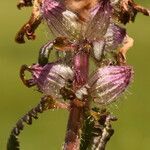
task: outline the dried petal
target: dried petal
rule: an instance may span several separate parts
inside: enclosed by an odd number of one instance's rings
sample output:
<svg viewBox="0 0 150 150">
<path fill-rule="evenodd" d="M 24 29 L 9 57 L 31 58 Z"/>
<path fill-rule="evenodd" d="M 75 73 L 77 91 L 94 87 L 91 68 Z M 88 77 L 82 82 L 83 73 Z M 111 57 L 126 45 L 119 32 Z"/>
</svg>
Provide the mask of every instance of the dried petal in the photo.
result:
<svg viewBox="0 0 150 150">
<path fill-rule="evenodd" d="M 102 57 L 103 51 L 104 53 L 105 45 L 105 41 L 103 40 L 99 40 L 101 41 L 95 41 L 93 42 L 93 46 L 92 55 L 93 55 L 95 60 L 100 61 Z"/>
<path fill-rule="evenodd" d="M 91 95 L 95 102 L 97 102 L 101 104 L 107 104 L 115 101 L 127 88 L 133 76 L 133 71 L 131 67 L 129 66 L 105 66 L 105 67 L 98 69 L 96 73 L 90 78 L 88 82 L 89 90 L 90 95 Z"/>
<path fill-rule="evenodd" d="M 131 21 L 134 22 L 134 21 L 136 17 L 137 13 L 139 13 L 139 12 L 143 14 L 143 15 L 150 16 L 150 10 L 143 7 L 138 4 L 135 3 L 134 0 L 121 0 L 120 2 L 119 0 L 119 5 L 115 5 L 118 7 L 116 7 L 114 12 L 116 12 L 113 14 L 117 16 L 119 21 L 124 24 L 126 24 Z"/>
<path fill-rule="evenodd" d="M 59 1 L 61 0 L 45 0 L 43 1 L 42 10 L 42 14 L 44 19 L 46 20 L 49 27 L 52 32 L 53 33 L 57 36 L 63 35 L 66 36 L 66 33 L 63 31 L 65 31 L 62 23 L 62 16 L 63 18 L 62 14 L 65 10 L 65 6 L 63 5 L 64 4 Z"/>
</svg>

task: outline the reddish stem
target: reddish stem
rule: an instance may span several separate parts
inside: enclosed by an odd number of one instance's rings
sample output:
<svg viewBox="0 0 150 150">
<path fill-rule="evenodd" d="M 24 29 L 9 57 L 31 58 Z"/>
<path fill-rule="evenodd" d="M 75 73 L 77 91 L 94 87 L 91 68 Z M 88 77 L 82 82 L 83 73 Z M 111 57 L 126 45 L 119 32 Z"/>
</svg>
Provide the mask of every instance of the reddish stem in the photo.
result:
<svg viewBox="0 0 150 150">
<path fill-rule="evenodd" d="M 64 146 L 64 150 L 79 150 L 80 144 L 80 130 L 82 126 L 83 116 L 83 114 L 84 108 L 75 104 L 72 100 L 71 104 L 71 108 L 70 112 L 69 117 L 66 134 L 65 142 Z M 84 84 L 86 83 L 88 77 L 89 67 L 89 55 L 86 53 L 82 51 L 80 51 L 74 56 L 73 63 L 74 67 L 75 75 L 74 89 L 76 90 Z"/>
</svg>

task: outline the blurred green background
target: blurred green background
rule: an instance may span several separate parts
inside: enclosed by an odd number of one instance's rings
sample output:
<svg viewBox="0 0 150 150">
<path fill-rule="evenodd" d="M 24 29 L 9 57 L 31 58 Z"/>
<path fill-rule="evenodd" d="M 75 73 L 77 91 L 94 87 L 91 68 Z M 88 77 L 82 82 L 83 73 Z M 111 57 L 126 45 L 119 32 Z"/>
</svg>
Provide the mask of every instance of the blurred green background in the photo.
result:
<svg viewBox="0 0 150 150">
<path fill-rule="evenodd" d="M 0 17 L 0 83 L 0 150 L 6 150 L 6 142 L 10 132 L 16 121 L 27 111 L 38 103 L 41 95 L 32 89 L 26 88 L 19 79 L 19 69 L 22 64 L 31 64 L 37 60 L 38 50 L 50 37 L 43 25 L 36 31 L 37 39 L 34 41 L 29 41 L 25 44 L 19 45 L 14 42 L 14 36 L 18 30 L 29 17 L 31 11 L 30 7 L 21 11 L 17 10 L 16 5 L 17 1 L 15 0 L 7 1 L 9 0 L 1 0 Z M 110 106 L 111 111 L 120 119 L 112 125 L 115 129 L 115 133 L 113 137 L 110 141 L 107 147 L 107 150 L 150 150 L 150 18 L 146 17 L 142 15 L 138 15 L 135 23 L 128 24 L 128 34 L 135 39 L 134 47 L 128 52 L 128 60 L 129 64 L 133 65 L 135 72 L 134 82 L 131 86 L 126 94 L 122 97 L 120 102 L 115 105 Z M 65 133 L 68 114 L 66 111 L 58 110 L 54 111 L 48 111 L 41 115 L 39 119 L 33 123 L 33 125 L 25 128 L 23 133 L 20 136 L 21 146 L 21 150 L 59 150 L 63 143 Z M 150 8 L 150 0 L 146 0 L 141 3 L 145 6 Z"/>
</svg>

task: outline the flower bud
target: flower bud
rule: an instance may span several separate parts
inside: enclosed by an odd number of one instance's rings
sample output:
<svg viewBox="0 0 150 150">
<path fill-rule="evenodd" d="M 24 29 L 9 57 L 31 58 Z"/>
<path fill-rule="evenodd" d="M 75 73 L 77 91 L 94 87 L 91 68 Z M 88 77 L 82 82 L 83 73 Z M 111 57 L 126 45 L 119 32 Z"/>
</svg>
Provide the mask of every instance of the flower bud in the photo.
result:
<svg viewBox="0 0 150 150">
<path fill-rule="evenodd" d="M 118 48 L 120 44 L 122 44 L 123 41 L 126 35 L 126 29 L 122 27 L 119 26 L 119 25 L 112 23 L 109 25 L 109 29 L 108 27 L 105 37 L 104 35 L 105 41 L 105 50 L 110 51 L 114 50 Z"/>
</svg>

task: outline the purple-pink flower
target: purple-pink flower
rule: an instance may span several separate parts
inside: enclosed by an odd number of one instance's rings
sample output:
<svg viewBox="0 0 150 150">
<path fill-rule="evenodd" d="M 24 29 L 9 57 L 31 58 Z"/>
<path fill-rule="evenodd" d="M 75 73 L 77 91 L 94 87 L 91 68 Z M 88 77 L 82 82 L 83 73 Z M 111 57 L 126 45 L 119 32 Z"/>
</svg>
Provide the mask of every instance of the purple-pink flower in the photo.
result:
<svg viewBox="0 0 150 150">
<path fill-rule="evenodd" d="M 82 40 L 86 39 L 93 46 L 93 50 L 91 52 L 97 62 L 101 60 L 102 53 L 103 54 L 106 52 L 111 52 L 117 49 L 123 42 L 126 36 L 126 29 L 113 22 L 113 13 L 112 6 L 110 1 L 102 0 L 95 6 L 89 9 L 89 15 L 88 19 L 84 21 L 80 19 L 78 13 L 72 10 L 71 10 L 66 6 L 64 1 L 58 0 L 44 0 L 43 3 L 41 11 L 42 11 L 42 15 L 49 27 L 49 28 L 55 36 L 63 36 L 67 38 L 73 43 L 76 44 L 80 43 Z"/>
<path fill-rule="evenodd" d="M 33 118 L 38 119 L 37 114 L 43 112 L 48 109 L 52 109 L 59 108 L 68 109 L 70 113 L 69 116 L 65 140 L 63 149 L 66 150 L 89 149 L 95 149 L 104 150 L 108 141 L 114 132 L 111 126 L 110 122 L 116 120 L 110 114 L 99 107 L 105 105 L 105 106 L 114 102 L 126 91 L 133 78 L 133 71 L 132 67 L 128 66 L 126 60 L 126 52 L 133 45 L 133 40 L 127 34 L 125 28 L 120 25 L 120 23 L 125 24 L 130 21 L 134 21 L 135 17 L 138 12 L 141 12 L 145 15 L 150 15 L 150 11 L 136 4 L 131 0 L 78 0 L 19 0 L 18 8 L 34 5 L 31 17 L 19 31 L 16 37 L 16 41 L 20 43 L 25 43 L 24 36 L 25 36 L 29 39 L 35 39 L 34 31 L 44 19 L 48 26 L 48 27 L 56 38 L 52 41 L 50 41 L 41 48 L 39 52 L 38 63 L 29 66 L 23 65 L 20 71 L 20 76 L 24 84 L 28 87 L 36 86 L 37 90 L 43 94 L 40 103 L 21 118 L 16 124 L 12 131 L 7 145 L 7 149 L 19 149 L 19 143 L 17 139 L 20 132 L 24 127 L 24 123 L 31 124 Z M 57 57 L 56 61 L 51 62 L 49 58 L 51 50 L 56 50 Z M 29 71 L 31 74 L 31 79 L 25 79 L 25 71 Z M 91 65 L 90 57 L 94 58 L 95 66 Z M 90 67 L 93 67 L 93 74 L 89 73 Z M 93 106 L 94 101 L 97 105 Z"/>
<path fill-rule="evenodd" d="M 73 70 L 68 66 L 62 64 L 56 63 L 49 63 L 43 67 L 39 66 L 41 65 L 36 64 L 30 67 L 30 71 L 31 71 L 33 77 L 32 81 L 37 85 L 39 91 L 43 93 L 44 95 L 48 95 L 53 97 L 55 99 L 62 99 L 62 97 L 60 93 L 60 89 L 64 87 L 66 87 L 71 83 L 69 82 L 73 82 L 74 76 Z"/>
<path fill-rule="evenodd" d="M 89 92 L 94 101 L 99 103 L 102 104 L 108 104 L 114 102 L 118 97 L 122 95 L 122 94 L 127 88 L 131 82 L 133 78 L 133 71 L 132 67 L 128 66 L 106 66 L 99 69 L 93 74 L 89 80 L 87 85 L 90 87 L 89 90 Z"/>
<path fill-rule="evenodd" d="M 90 40 L 100 40 L 105 34 L 109 25 L 112 10 L 111 8 L 110 1 L 106 1 L 104 0 L 100 1 L 97 5 L 90 8 L 88 13 L 88 17 L 87 19 L 83 21 L 79 16 L 78 12 L 74 10 L 72 10 L 66 6 L 64 1 L 58 0 L 44 0 L 43 3 L 41 11 L 43 17 L 46 21 L 49 27 L 49 28 L 55 36 L 63 36 L 75 39 L 84 38 L 86 38 Z"/>
<path fill-rule="evenodd" d="M 133 71 L 132 67 L 128 66 L 105 66 L 101 68 L 100 68 L 95 72 L 91 74 L 87 82 L 77 90 L 74 93 L 78 99 L 82 101 L 85 96 L 87 97 L 91 97 L 92 101 L 93 101 L 102 105 L 110 104 L 111 103 L 115 101 L 118 97 L 122 95 L 127 88 L 131 82 L 133 78 Z M 39 66 L 41 65 L 36 64 L 30 67 L 31 72 L 33 77 L 32 79 L 38 88 L 39 91 L 46 95 L 49 95 L 59 100 L 63 98 L 60 91 L 63 87 L 70 88 L 70 90 L 72 90 L 70 84 L 73 84 L 75 74 L 74 69 L 66 65 L 61 64 L 57 63 L 49 63 L 43 67 Z"/>
</svg>

